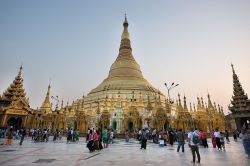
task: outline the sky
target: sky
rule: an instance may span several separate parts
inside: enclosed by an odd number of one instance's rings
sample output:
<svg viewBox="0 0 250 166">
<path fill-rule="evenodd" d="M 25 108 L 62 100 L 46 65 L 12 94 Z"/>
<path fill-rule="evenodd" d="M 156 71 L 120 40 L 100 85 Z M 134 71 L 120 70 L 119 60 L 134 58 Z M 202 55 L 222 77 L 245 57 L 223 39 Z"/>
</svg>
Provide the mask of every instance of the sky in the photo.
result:
<svg viewBox="0 0 250 166">
<path fill-rule="evenodd" d="M 127 13 L 130 37 L 134 56 L 141 67 L 144 77 L 155 87 L 167 95 L 167 90 L 163 83 L 169 84 L 174 82 L 180 85 L 170 91 L 171 98 L 177 98 L 178 93 L 187 97 L 187 102 L 197 102 L 197 96 L 206 98 L 208 91 L 212 100 L 223 106 L 226 113 L 233 92 L 231 63 L 235 65 L 235 70 L 246 93 L 250 93 L 250 79 L 249 75 L 250 67 L 250 1 L 246 0 L 202 0 L 161 0 L 130 0 L 110 0 L 106 1 L 88 0 L 83 1 L 51 0 L 36 1 L 30 0 L 0 0 L 0 94 L 4 92 L 17 75 L 20 65 L 23 64 L 23 74 L 25 91 L 32 108 L 40 107 L 45 97 L 48 85 L 51 81 L 51 94 L 71 103 L 73 101 L 85 95 L 98 85 L 107 77 L 111 65 L 115 60 L 118 54 L 121 35 L 123 29 L 124 13 Z"/>
</svg>

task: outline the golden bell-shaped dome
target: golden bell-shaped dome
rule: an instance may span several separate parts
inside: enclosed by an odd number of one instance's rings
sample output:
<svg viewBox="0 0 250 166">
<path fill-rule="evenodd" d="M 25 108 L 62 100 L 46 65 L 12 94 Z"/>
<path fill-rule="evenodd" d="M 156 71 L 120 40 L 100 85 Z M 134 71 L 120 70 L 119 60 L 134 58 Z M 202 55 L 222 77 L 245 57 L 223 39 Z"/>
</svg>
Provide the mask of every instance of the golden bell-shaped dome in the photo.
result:
<svg viewBox="0 0 250 166">
<path fill-rule="evenodd" d="M 114 91 L 119 91 L 122 95 L 123 91 L 126 91 L 126 94 L 133 91 L 139 91 L 144 94 L 155 93 L 159 93 L 159 91 L 152 86 L 143 76 L 139 65 L 135 60 L 132 53 L 132 49 L 131 47 L 128 29 L 128 23 L 126 18 L 125 16 L 125 20 L 123 24 L 124 29 L 122 34 L 121 36 L 121 40 L 118 57 L 117 57 L 115 61 L 111 66 L 108 77 L 98 86 L 90 92 L 86 98 L 86 101 L 91 100 L 89 99 L 93 97 L 100 98 L 97 93 L 100 93 L 104 91 L 113 91 L 112 93 L 116 93 Z"/>
</svg>

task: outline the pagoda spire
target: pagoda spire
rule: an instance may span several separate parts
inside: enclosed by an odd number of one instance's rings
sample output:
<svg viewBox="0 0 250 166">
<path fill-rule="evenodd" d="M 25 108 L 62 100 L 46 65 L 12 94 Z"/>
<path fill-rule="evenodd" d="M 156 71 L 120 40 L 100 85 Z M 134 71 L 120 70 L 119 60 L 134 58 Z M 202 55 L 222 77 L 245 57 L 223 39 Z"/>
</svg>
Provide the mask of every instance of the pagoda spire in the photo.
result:
<svg viewBox="0 0 250 166">
<path fill-rule="evenodd" d="M 214 109 L 216 113 L 217 111 L 217 107 L 215 101 L 214 103 Z"/>
<path fill-rule="evenodd" d="M 190 112 L 193 112 L 192 107 L 191 101 L 190 103 Z"/>
<path fill-rule="evenodd" d="M 17 100 L 18 99 L 23 100 L 28 106 L 29 104 L 29 102 L 27 98 L 26 99 L 26 94 L 24 89 L 23 86 L 22 69 L 23 69 L 22 64 L 19 69 L 19 71 L 17 75 L 14 80 L 10 85 L 5 91 L 2 96 L 2 100 L 13 101 L 13 99 Z"/>
<path fill-rule="evenodd" d="M 182 111 L 183 111 L 183 107 L 181 101 L 180 94 L 178 93 L 177 107 L 177 108 L 179 112 Z"/>
<path fill-rule="evenodd" d="M 197 97 L 198 104 L 197 107 L 197 111 L 201 110 L 202 106 L 201 105 L 200 99 L 201 98 Z"/>
<path fill-rule="evenodd" d="M 207 96 L 208 98 L 208 108 L 212 108 L 213 106 L 211 100 L 209 92 Z"/>
<path fill-rule="evenodd" d="M 130 42 L 130 36 L 128 30 L 128 25 L 129 27 L 128 21 L 126 15 L 123 24 L 123 32 L 122 32 L 120 45 L 118 57 L 117 57 L 115 62 L 113 63 L 109 72 L 109 74 L 108 78 L 119 78 L 124 77 L 128 78 L 129 77 L 143 79 L 144 81 L 140 67 L 136 61 L 135 60 L 132 54 L 132 48 Z"/>
<path fill-rule="evenodd" d="M 194 104 L 193 102 L 194 112 L 196 112 L 195 102 Z"/>
<path fill-rule="evenodd" d="M 64 102 L 62 98 L 61 105 L 61 110 L 62 110 L 64 106 Z"/>
<path fill-rule="evenodd" d="M 52 104 L 51 106 L 52 103 L 50 101 L 50 91 L 51 87 L 49 83 L 48 88 L 44 102 L 43 101 L 41 108 L 40 106 L 40 111 L 43 113 L 48 114 L 46 113 L 51 113 L 52 111 Z"/>
<path fill-rule="evenodd" d="M 184 94 L 184 111 L 188 111 L 186 100 L 186 96 Z"/>
<path fill-rule="evenodd" d="M 205 110 L 204 101 L 203 102 L 203 97 L 201 97 L 201 106 L 203 110 Z"/>
<path fill-rule="evenodd" d="M 248 110 L 247 107 L 247 102 L 248 98 L 243 89 L 240 82 L 238 77 L 236 73 L 235 72 L 233 64 L 231 64 L 233 75 L 233 94 L 231 102 L 231 107 L 228 108 L 233 112 L 238 111 L 244 111 Z"/>
</svg>

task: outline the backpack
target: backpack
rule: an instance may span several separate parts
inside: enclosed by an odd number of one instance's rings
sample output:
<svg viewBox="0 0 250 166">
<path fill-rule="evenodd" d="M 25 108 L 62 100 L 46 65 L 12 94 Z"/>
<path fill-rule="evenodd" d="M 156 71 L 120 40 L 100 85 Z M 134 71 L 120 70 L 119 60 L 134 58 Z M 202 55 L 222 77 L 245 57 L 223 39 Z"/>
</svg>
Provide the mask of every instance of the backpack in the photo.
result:
<svg viewBox="0 0 250 166">
<path fill-rule="evenodd" d="M 194 144 L 198 144 L 200 141 L 199 135 L 195 133 L 193 133 L 193 136 L 192 141 Z"/>
</svg>

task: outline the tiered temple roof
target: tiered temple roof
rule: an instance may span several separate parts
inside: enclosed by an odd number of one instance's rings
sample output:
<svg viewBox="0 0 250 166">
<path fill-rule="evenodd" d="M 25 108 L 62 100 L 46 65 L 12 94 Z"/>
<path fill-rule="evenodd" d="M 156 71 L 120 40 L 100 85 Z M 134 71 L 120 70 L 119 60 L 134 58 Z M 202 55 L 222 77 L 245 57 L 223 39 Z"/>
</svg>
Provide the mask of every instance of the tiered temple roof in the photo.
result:
<svg viewBox="0 0 250 166">
<path fill-rule="evenodd" d="M 242 87 L 238 77 L 236 73 L 235 72 L 233 64 L 231 64 L 232 69 L 233 73 L 233 94 L 231 102 L 231 106 L 229 106 L 230 111 L 234 113 L 234 112 L 249 111 L 250 111 L 250 100 L 249 102 L 248 97 L 245 93 Z"/>
<path fill-rule="evenodd" d="M 22 66 L 21 66 L 17 76 L 16 76 L 14 80 L 10 85 L 5 91 L 2 96 L 1 99 L 3 101 L 9 102 L 14 101 L 18 99 L 23 101 L 24 102 L 28 105 L 29 105 L 29 102 L 27 98 L 26 97 L 25 89 L 23 87 L 22 68 L 23 70 Z"/>
</svg>

